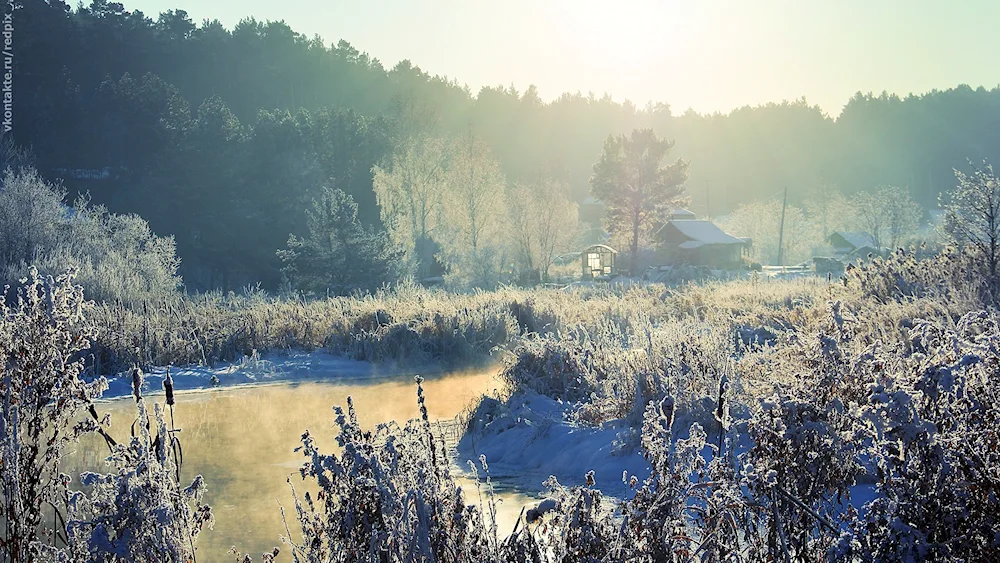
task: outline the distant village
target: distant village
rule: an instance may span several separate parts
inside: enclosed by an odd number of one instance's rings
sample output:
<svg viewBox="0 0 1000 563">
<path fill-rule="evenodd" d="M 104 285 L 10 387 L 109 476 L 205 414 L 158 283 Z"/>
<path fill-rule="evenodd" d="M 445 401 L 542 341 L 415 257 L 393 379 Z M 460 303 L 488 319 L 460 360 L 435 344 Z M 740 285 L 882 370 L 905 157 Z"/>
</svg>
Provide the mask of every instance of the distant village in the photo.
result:
<svg viewBox="0 0 1000 563">
<path fill-rule="evenodd" d="M 631 276 L 618 260 L 619 250 L 609 243 L 607 232 L 601 227 L 605 208 L 599 201 L 590 196 L 580 207 L 580 223 L 585 226 L 584 247 L 579 254 L 573 253 L 561 257 L 564 263 L 574 258 L 579 260 L 582 282 L 605 282 L 620 278 L 666 283 L 701 280 L 713 278 L 728 279 L 755 272 L 772 277 L 795 277 L 805 275 L 841 275 L 847 264 L 867 260 L 885 253 L 873 236 L 865 231 L 832 231 L 824 239 L 825 245 L 814 249 L 813 256 L 807 261 L 793 264 L 756 262 L 751 258 L 754 239 L 726 231 L 710 218 L 701 218 L 694 212 L 681 208 L 673 210 L 665 221 L 654 231 L 648 249 L 640 254 L 640 271 Z M 931 211 L 928 232 L 932 233 L 941 220 L 940 211 Z"/>
</svg>

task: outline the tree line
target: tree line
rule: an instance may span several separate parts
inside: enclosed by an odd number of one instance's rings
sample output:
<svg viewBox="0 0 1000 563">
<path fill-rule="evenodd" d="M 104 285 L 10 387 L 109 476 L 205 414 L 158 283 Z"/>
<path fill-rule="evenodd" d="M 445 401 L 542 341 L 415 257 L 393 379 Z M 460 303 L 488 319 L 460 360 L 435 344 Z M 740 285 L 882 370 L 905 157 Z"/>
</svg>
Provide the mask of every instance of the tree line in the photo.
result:
<svg viewBox="0 0 1000 563">
<path fill-rule="evenodd" d="M 675 141 L 671 155 L 688 163 L 686 187 L 692 209 L 702 215 L 727 215 L 742 205 L 769 198 L 788 186 L 790 204 L 801 207 L 817 188 L 836 185 L 848 200 L 882 185 L 901 186 L 922 208 L 936 207 L 938 194 L 955 186 L 953 169 L 1000 153 L 1000 89 L 960 87 L 918 95 L 856 94 L 835 118 L 803 100 L 740 108 L 725 114 L 678 113 L 663 103 L 640 107 L 604 95 L 568 93 L 550 102 L 541 101 L 535 88 L 486 87 L 475 93 L 452 78 L 429 75 L 407 60 L 389 67 L 343 40 L 333 44 L 296 32 L 283 22 L 262 22 L 248 17 L 229 30 L 218 21 L 194 22 L 184 10 L 171 10 L 152 17 L 115 2 L 99 0 L 74 8 L 60 0 L 26 0 L 17 15 L 19 40 L 15 68 L 17 95 L 13 132 L 17 145 L 31 148 L 37 168 L 46 180 L 61 178 L 70 193 L 90 192 L 93 201 L 119 213 L 139 213 L 157 234 L 174 235 L 185 281 L 190 289 L 233 288 L 259 281 L 269 288 L 279 287 L 286 263 L 275 251 L 286 248 L 290 232 L 303 241 L 308 237 L 307 210 L 331 188 L 353 199 L 358 224 L 409 241 L 408 259 L 419 253 L 412 224 L 384 223 L 385 212 L 375 186 L 377 170 L 387 171 L 418 139 L 472 139 L 491 163 L 485 172 L 504 179 L 505 190 L 490 197 L 514 202 L 513 189 L 556 191 L 531 196 L 581 202 L 590 194 L 591 178 L 607 137 L 649 128 L 660 138 Z M 465 233 L 463 249 L 441 249 L 453 258 L 479 246 L 481 223 Z M 454 211 L 441 210 L 448 228 L 460 229 Z M 547 243 L 508 240 L 507 248 L 526 248 Z M 509 225 L 526 219 L 509 210 Z"/>
</svg>

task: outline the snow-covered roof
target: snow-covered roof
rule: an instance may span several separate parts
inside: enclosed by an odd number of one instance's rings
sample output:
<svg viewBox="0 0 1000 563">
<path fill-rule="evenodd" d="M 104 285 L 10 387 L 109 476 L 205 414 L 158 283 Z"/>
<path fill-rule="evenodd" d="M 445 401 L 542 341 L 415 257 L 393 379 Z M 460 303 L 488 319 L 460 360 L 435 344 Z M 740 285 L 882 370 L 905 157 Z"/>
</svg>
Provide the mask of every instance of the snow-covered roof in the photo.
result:
<svg viewBox="0 0 1000 563">
<path fill-rule="evenodd" d="M 854 249 L 869 247 L 875 247 L 876 243 L 871 235 L 865 232 L 854 232 L 836 231 L 829 236 L 828 240 L 836 246 L 835 242 L 837 237 L 840 238 Z"/>
<path fill-rule="evenodd" d="M 746 245 L 746 241 L 728 234 L 712 222 L 707 220 L 676 220 L 667 222 L 664 226 L 670 225 L 690 240 L 680 243 L 679 248 L 691 249 L 706 245 Z"/>
</svg>

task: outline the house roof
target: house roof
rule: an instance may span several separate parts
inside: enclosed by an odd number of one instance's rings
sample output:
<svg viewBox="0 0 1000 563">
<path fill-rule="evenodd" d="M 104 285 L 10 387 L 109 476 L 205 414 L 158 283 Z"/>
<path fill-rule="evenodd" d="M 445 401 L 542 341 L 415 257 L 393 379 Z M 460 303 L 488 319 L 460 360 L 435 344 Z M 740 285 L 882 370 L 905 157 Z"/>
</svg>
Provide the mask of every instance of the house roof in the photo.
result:
<svg viewBox="0 0 1000 563">
<path fill-rule="evenodd" d="M 680 232 L 688 240 L 678 245 L 681 249 L 692 249 L 707 245 L 747 245 L 746 241 L 728 234 L 712 222 L 707 220 L 673 220 L 667 222 L 663 228 L 671 226 Z"/>
<path fill-rule="evenodd" d="M 670 216 L 675 219 L 696 219 L 696 214 L 690 210 L 684 209 L 675 209 L 670 212 Z"/>
<path fill-rule="evenodd" d="M 835 246 L 837 246 L 836 241 L 838 237 L 841 239 L 853 249 L 857 249 L 865 247 L 875 247 L 876 243 L 871 235 L 865 232 L 853 232 L 837 231 L 828 236 L 828 241 Z"/>
</svg>

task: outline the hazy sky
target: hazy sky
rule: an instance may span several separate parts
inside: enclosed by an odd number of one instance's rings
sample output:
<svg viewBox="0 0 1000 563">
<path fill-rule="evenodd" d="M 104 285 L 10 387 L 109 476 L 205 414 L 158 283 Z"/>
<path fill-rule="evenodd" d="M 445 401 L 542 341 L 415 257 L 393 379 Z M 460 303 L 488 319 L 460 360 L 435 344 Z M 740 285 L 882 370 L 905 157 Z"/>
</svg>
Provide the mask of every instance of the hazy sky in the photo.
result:
<svg viewBox="0 0 1000 563">
<path fill-rule="evenodd" d="M 689 107 L 701 112 L 728 111 L 736 107 L 803 97 L 835 116 L 856 91 L 918 93 L 965 84 L 990 88 L 1000 85 L 1000 0 L 607 0 L 353 0 L 122 0 L 128 9 L 140 9 L 151 17 L 169 8 L 185 9 L 195 21 L 218 18 L 230 29 L 244 16 L 285 21 L 294 29 L 309 36 L 320 34 L 328 44 L 343 38 L 389 67 L 406 58 L 427 72 L 451 77 L 477 91 L 484 85 L 515 85 L 520 92 L 533 83 L 546 101 L 564 92 L 609 93 L 617 100 L 628 98 L 641 107 L 651 100 L 668 102 L 677 114 Z"/>
</svg>

